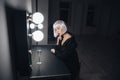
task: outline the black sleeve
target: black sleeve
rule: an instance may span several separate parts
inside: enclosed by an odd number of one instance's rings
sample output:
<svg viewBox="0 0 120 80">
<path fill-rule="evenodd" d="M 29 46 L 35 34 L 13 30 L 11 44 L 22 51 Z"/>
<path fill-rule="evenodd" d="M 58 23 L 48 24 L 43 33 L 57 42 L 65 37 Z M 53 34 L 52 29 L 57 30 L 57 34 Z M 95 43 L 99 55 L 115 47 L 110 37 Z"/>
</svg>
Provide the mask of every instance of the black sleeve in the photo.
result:
<svg viewBox="0 0 120 80">
<path fill-rule="evenodd" d="M 77 46 L 77 44 L 75 40 L 73 39 L 69 39 L 66 43 L 65 45 L 61 46 L 56 46 L 55 49 L 55 55 L 59 58 L 63 60 L 68 60 L 70 57 L 71 56 L 74 54 L 75 50 L 75 49 Z"/>
</svg>

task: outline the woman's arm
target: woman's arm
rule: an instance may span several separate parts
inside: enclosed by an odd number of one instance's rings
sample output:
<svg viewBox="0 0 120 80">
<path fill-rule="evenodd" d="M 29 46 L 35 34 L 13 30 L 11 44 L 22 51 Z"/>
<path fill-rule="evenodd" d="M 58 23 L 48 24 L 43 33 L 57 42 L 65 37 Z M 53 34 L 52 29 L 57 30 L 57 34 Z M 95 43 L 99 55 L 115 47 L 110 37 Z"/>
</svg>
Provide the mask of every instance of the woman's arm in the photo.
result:
<svg viewBox="0 0 120 80">
<path fill-rule="evenodd" d="M 59 58 L 63 60 L 67 60 L 68 58 L 74 54 L 75 50 L 75 49 L 77 46 L 76 42 L 73 41 L 75 40 L 70 39 L 67 43 L 67 44 L 63 46 L 59 46 L 55 47 L 55 55 Z"/>
</svg>

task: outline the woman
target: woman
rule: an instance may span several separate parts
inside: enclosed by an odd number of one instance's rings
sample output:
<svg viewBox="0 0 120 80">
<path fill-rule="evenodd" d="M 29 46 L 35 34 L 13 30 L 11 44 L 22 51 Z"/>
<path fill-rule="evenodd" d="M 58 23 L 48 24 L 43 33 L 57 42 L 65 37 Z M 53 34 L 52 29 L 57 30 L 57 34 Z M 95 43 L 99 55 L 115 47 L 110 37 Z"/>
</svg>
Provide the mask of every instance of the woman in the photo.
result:
<svg viewBox="0 0 120 80">
<path fill-rule="evenodd" d="M 77 78 L 79 73 L 79 62 L 76 49 L 77 45 L 77 44 L 74 37 L 71 33 L 67 31 L 67 28 L 65 22 L 61 20 L 57 20 L 53 25 L 53 30 L 55 39 L 57 37 L 56 45 L 59 45 L 55 47 L 56 48 L 51 49 L 51 52 L 55 55 L 66 64 L 66 65 L 70 71 L 72 75 L 72 80 L 76 80 L 74 79 Z"/>
</svg>

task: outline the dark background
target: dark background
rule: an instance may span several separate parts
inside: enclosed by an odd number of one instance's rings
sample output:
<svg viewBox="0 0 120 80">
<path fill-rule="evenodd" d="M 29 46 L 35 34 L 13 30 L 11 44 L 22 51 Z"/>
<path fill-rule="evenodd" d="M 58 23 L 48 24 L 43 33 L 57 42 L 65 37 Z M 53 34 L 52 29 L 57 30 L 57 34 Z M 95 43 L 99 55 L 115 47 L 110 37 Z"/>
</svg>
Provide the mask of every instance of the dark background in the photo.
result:
<svg viewBox="0 0 120 80">
<path fill-rule="evenodd" d="M 55 21 L 59 19 L 63 20 L 67 23 L 68 29 L 71 32 L 75 35 L 77 43 L 79 45 L 77 49 L 80 63 L 81 63 L 80 78 L 82 80 L 118 80 L 120 75 L 119 70 L 120 72 L 120 58 L 119 60 L 120 54 L 120 4 L 119 6 L 120 2 L 119 0 L 49 0 L 48 5 L 48 36 L 48 44 L 54 44 L 54 42 L 55 38 L 53 37 L 52 26 Z M 0 80 L 26 80 L 26 78 L 20 77 L 17 75 L 25 76 L 29 76 L 30 71 L 29 64 L 28 50 L 26 22 L 26 14 L 27 10 L 22 8 L 14 7 L 16 6 L 13 7 L 7 4 L 3 1 L 0 1 L 0 54 Z M 32 0 L 32 5 L 35 0 Z M 24 0 L 20 2 L 24 3 Z"/>
</svg>

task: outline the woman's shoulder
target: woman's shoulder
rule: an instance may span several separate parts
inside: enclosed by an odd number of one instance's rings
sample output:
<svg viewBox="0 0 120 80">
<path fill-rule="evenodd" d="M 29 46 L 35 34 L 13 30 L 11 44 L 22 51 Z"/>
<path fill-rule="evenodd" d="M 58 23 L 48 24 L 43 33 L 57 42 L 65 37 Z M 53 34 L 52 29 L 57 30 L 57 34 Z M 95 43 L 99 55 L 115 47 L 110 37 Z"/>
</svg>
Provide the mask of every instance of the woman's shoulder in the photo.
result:
<svg viewBox="0 0 120 80">
<path fill-rule="evenodd" d="M 67 33 L 63 36 L 67 39 L 68 39 L 72 37 L 72 35 L 68 33 Z"/>
<path fill-rule="evenodd" d="M 65 42 L 72 42 L 70 41 L 74 42 L 74 37 L 71 33 L 67 32 L 64 34 L 64 36 L 62 44 Z"/>
<path fill-rule="evenodd" d="M 66 35 L 65 36 L 69 38 L 75 39 L 74 34 L 70 32 L 66 32 Z"/>
<path fill-rule="evenodd" d="M 65 40 L 64 38 L 65 42 L 64 40 L 63 43 L 66 47 L 66 45 L 70 47 L 75 48 L 77 47 L 77 44 L 75 39 L 74 36 L 68 33 L 65 34 Z"/>
<path fill-rule="evenodd" d="M 77 43 L 75 38 L 74 34 L 73 34 L 69 32 L 68 31 L 66 35 L 68 40 L 68 41 L 73 43 Z"/>
</svg>

